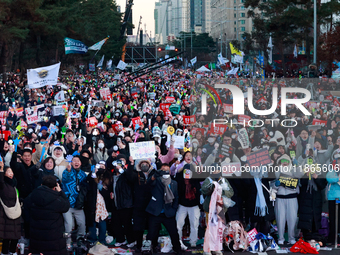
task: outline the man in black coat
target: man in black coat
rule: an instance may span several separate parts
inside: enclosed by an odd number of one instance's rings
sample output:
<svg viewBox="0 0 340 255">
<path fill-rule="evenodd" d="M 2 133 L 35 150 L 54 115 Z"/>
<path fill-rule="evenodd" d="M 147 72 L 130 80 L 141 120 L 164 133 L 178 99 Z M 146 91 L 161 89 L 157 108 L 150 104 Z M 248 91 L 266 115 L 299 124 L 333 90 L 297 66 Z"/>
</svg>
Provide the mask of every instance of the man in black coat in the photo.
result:
<svg viewBox="0 0 340 255">
<path fill-rule="evenodd" d="M 33 191 L 32 194 L 25 199 L 24 206 L 29 210 L 31 222 L 30 227 L 31 238 L 30 241 L 30 253 L 37 254 L 43 253 L 45 255 L 64 255 L 68 254 L 66 248 L 66 239 L 63 235 L 65 230 L 64 225 L 63 213 L 65 213 L 69 210 L 70 204 L 68 199 L 60 187 L 55 176 L 45 176 L 43 178 L 42 185 Z"/>
<path fill-rule="evenodd" d="M 170 168 L 168 164 L 162 164 L 161 171 L 154 171 L 148 179 L 148 184 L 152 186 L 152 196 L 150 201 L 146 209 L 149 214 L 149 227 L 148 231 L 147 240 L 152 240 L 152 246 L 156 248 L 158 238 L 159 230 L 162 224 L 164 225 L 170 236 L 174 251 L 178 254 L 181 252 L 181 246 L 179 241 L 179 237 L 177 229 L 176 219 L 175 218 L 178 207 L 178 202 L 179 200 L 177 186 L 177 182 L 170 179 Z"/>
</svg>

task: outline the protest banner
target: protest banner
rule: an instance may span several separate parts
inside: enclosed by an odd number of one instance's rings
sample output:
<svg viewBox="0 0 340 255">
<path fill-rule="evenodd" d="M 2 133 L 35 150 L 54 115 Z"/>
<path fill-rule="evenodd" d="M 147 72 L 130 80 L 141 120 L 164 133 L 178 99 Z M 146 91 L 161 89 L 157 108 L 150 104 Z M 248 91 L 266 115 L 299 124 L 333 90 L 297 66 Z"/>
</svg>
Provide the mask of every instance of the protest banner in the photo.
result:
<svg viewBox="0 0 340 255">
<path fill-rule="evenodd" d="M 143 142 L 129 143 L 129 146 L 130 154 L 134 160 L 141 159 L 143 159 L 154 158 L 155 152 L 155 145 L 154 141 L 151 141 L 147 142 Z"/>
<path fill-rule="evenodd" d="M 327 124 L 327 120 L 325 120 L 313 119 L 312 125 L 322 125 L 326 126 Z"/>
<path fill-rule="evenodd" d="M 15 110 L 17 117 L 21 117 L 25 114 L 23 114 L 23 109 L 24 111 L 23 107 L 19 107 L 21 108 L 16 108 Z"/>
<path fill-rule="evenodd" d="M 271 163 L 271 159 L 269 155 L 269 153 L 267 149 L 261 149 L 259 150 L 254 152 L 247 156 L 247 161 L 250 167 L 260 167 L 262 164 L 263 166 Z"/>
<path fill-rule="evenodd" d="M 63 107 L 64 106 L 53 106 L 53 116 L 58 116 L 62 115 L 63 116 L 65 115 L 65 111 Z"/>
<path fill-rule="evenodd" d="M 174 148 L 179 149 L 183 149 L 184 147 L 184 142 L 185 144 L 184 137 L 185 136 L 180 136 L 172 135 L 172 137 L 173 137 L 175 141 L 174 146 Z M 170 143 L 171 137 L 169 134 L 167 137 L 167 147 L 170 147 Z"/>
<path fill-rule="evenodd" d="M 183 124 L 186 125 L 195 124 L 196 122 L 196 116 L 194 115 L 190 116 L 183 116 Z"/>
<path fill-rule="evenodd" d="M 282 175 L 279 177 L 280 185 L 281 186 L 291 189 L 295 190 L 297 187 L 298 183 L 298 179 L 296 178 L 291 177 Z"/>
</svg>

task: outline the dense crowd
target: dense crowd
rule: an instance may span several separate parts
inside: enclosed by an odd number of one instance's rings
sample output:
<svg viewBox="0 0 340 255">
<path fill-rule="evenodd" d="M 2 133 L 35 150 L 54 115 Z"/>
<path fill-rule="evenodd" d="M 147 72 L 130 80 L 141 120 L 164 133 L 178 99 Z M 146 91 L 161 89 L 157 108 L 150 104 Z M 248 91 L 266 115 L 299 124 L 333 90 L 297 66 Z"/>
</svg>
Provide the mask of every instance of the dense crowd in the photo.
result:
<svg viewBox="0 0 340 255">
<path fill-rule="evenodd" d="M 3 254 L 15 253 L 18 240 L 24 238 L 32 253 L 65 254 L 72 249 L 71 231 L 75 230 L 78 238 L 87 235 L 90 242 L 108 245 L 106 237 L 111 235 L 115 240 L 115 247 L 126 246 L 140 252 L 150 239 L 152 249 L 157 250 L 159 232 L 162 223 L 169 234 L 174 252 L 179 253 L 187 248 L 183 241 L 183 230 L 188 216 L 190 228 L 190 247 L 196 247 L 199 237 L 199 228 L 206 228 L 203 252 L 220 254 L 223 249 L 221 232 L 230 221 L 249 230 L 255 229 L 265 235 L 272 234 L 276 228 L 278 245 L 284 244 L 286 223 L 288 227 L 288 242 L 293 245 L 300 238 L 335 244 L 335 202 L 340 196 L 340 179 L 337 169 L 340 162 L 340 104 L 335 95 L 327 94 L 324 102 L 309 101 L 303 105 L 312 115 L 306 115 L 293 105 L 288 105 L 286 117 L 280 114 L 280 95 L 277 109 L 270 115 L 253 115 L 247 105 L 247 88 L 253 87 L 253 104 L 256 109 L 265 110 L 271 108 L 273 87 L 305 87 L 309 84 L 302 79 L 286 80 L 272 78 L 266 81 L 244 77 L 224 77 L 224 73 L 214 72 L 199 74 L 192 71 L 175 69 L 171 66 L 161 68 L 151 73 L 128 81 L 131 77 L 124 73 L 74 74 L 61 76 L 58 85 L 32 89 L 27 88 L 17 75 L 10 75 L 7 83 L 0 87 L 1 154 L 0 169 L 0 233 Z M 232 165 L 240 167 L 252 166 L 251 157 L 260 151 L 271 160 L 265 164 L 275 167 L 278 171 L 264 171 L 264 164 L 249 172 L 205 172 L 203 167 Z M 240 117 L 232 114 L 233 94 L 225 89 L 210 90 L 217 84 L 234 84 L 245 93 L 245 112 L 242 119 L 256 119 L 253 124 L 244 125 Z M 131 150 L 132 145 L 144 142 L 147 147 L 154 141 L 153 155 L 146 158 L 137 157 Z M 202 93 L 208 94 L 207 114 L 203 115 L 201 101 Z M 233 249 L 248 249 L 249 240 L 233 240 L 241 245 Z M 318 80 L 314 88 L 336 88 L 336 83 L 321 86 Z M 301 94 L 289 93 L 288 98 L 303 98 Z M 286 126 L 281 121 L 286 119 Z M 273 122 L 268 119 L 279 119 Z"/>
</svg>

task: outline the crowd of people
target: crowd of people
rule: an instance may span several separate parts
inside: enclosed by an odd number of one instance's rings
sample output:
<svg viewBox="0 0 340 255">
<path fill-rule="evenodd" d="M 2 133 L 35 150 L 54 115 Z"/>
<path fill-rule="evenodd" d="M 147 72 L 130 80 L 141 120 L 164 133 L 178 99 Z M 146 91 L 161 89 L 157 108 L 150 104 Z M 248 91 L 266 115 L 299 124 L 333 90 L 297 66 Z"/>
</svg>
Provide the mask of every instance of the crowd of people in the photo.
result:
<svg viewBox="0 0 340 255">
<path fill-rule="evenodd" d="M 312 115 L 305 115 L 294 105 L 288 105 L 287 116 L 281 116 L 280 103 L 272 115 L 253 115 L 247 104 L 247 88 L 252 87 L 254 108 L 261 110 L 269 109 L 273 101 L 272 92 L 274 87 L 304 87 L 302 79 L 288 81 L 273 78 L 266 81 L 242 77 L 225 77 L 225 73 L 215 72 L 200 74 L 193 71 L 176 69 L 170 65 L 140 77 L 132 77 L 125 73 L 75 74 L 61 76 L 59 85 L 30 89 L 15 75 L 10 76 L 8 82 L 0 87 L 0 119 L 2 123 L 0 134 L 0 236 L 2 240 L 2 254 L 15 254 L 18 240 L 24 238 L 31 253 L 64 254 L 73 249 L 71 235 L 75 230 L 78 239 L 87 235 L 90 242 L 108 245 L 106 237 L 110 234 L 115 240 L 115 247 L 133 248 L 139 253 L 149 240 L 153 250 L 157 251 L 159 232 L 163 224 L 169 234 L 174 252 L 178 254 L 189 247 L 183 241 L 183 230 L 188 216 L 190 228 L 190 247 L 197 247 L 200 227 L 206 230 L 203 250 L 205 254 L 221 254 L 223 248 L 220 228 L 224 229 L 228 222 L 239 222 L 248 230 L 254 229 L 266 235 L 273 234 L 273 229 L 277 229 L 277 243 L 282 246 L 286 242 L 293 245 L 299 237 L 335 244 L 335 201 L 340 198 L 340 178 L 337 170 L 340 163 L 340 105 L 338 99 L 330 94 L 325 96 L 325 102 L 308 102 L 303 105 Z M 266 163 L 279 171 L 264 171 L 263 165 L 249 172 L 220 172 L 203 173 L 203 167 L 236 165 L 251 166 L 250 156 L 261 150 L 271 159 Z M 233 94 L 225 89 L 216 89 L 217 95 L 212 95 L 214 84 L 234 84 L 246 94 L 244 119 L 256 119 L 255 124 L 243 125 L 238 116 L 232 114 Z M 131 153 L 132 144 L 154 141 L 153 157 L 141 158 Z M 203 115 L 201 101 L 202 93 L 208 94 L 207 114 Z M 288 98 L 302 98 L 301 94 L 289 93 Z M 225 123 L 214 125 L 216 119 L 225 120 Z M 288 228 L 288 239 L 285 241 L 286 223 Z M 291 123 L 289 127 L 280 122 Z M 243 247 L 250 246 L 247 240 Z M 273 122 L 268 119 L 280 119 Z"/>
</svg>

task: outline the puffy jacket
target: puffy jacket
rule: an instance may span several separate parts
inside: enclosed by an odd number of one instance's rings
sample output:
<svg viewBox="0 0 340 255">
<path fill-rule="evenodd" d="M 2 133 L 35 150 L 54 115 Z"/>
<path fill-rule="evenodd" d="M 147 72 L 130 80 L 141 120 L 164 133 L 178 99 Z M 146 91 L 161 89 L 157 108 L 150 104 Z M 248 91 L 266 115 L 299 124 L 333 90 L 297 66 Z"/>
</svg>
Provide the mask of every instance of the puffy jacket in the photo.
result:
<svg viewBox="0 0 340 255">
<path fill-rule="evenodd" d="M 337 198 L 339 198 L 340 200 L 340 189 L 339 180 L 339 176 L 337 172 L 333 170 L 331 170 L 327 173 L 326 177 L 327 181 L 329 184 L 327 188 L 327 196 L 328 200 L 334 200 Z"/>
</svg>

